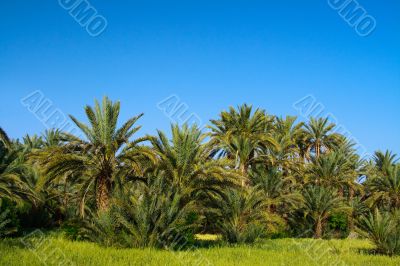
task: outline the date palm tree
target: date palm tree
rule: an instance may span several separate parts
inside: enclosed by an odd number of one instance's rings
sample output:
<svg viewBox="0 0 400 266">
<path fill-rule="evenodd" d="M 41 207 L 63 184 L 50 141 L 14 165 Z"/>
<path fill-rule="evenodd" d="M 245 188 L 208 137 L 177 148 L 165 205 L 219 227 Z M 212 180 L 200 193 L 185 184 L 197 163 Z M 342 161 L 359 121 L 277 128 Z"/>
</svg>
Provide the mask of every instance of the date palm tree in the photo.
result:
<svg viewBox="0 0 400 266">
<path fill-rule="evenodd" d="M 367 201 L 370 205 L 374 205 L 388 209 L 400 209 L 400 168 L 397 166 L 391 166 L 387 171 L 387 175 L 381 173 L 378 177 L 373 178 L 370 182 L 370 186 L 371 194 Z"/>
<path fill-rule="evenodd" d="M 311 218 L 314 224 L 314 238 L 321 238 L 322 236 L 325 224 L 330 215 L 336 212 L 347 210 L 342 204 L 341 200 L 335 193 L 330 190 L 320 186 L 308 186 L 303 192 L 303 212 L 305 216 Z"/>
<path fill-rule="evenodd" d="M 208 190 L 217 191 L 226 186 L 233 186 L 237 185 L 237 179 L 239 175 L 237 172 L 226 168 L 231 164 L 229 160 L 223 158 L 219 159 L 212 159 L 213 148 L 203 142 L 205 135 L 202 135 L 200 130 L 195 126 L 190 127 L 185 123 L 181 128 L 177 125 L 171 125 L 172 135 L 171 141 L 162 131 L 158 131 L 158 136 L 150 139 L 158 159 L 156 163 L 157 171 L 161 172 L 164 178 L 169 182 L 170 186 L 178 187 L 185 190 L 187 195 L 195 196 L 197 192 Z"/>
<path fill-rule="evenodd" d="M 307 152 L 309 155 L 312 151 L 317 158 L 324 152 L 332 149 L 339 144 L 340 140 L 340 135 L 333 132 L 336 125 L 329 122 L 328 118 L 311 118 L 308 124 L 305 124 L 305 140 L 307 148 Z"/>
<path fill-rule="evenodd" d="M 302 133 L 302 128 L 303 124 L 301 123 L 295 124 L 297 117 L 287 116 L 286 118 L 282 118 L 278 117 L 276 119 L 274 131 L 272 136 L 273 136 L 276 145 L 271 146 L 266 150 L 264 150 L 263 156 L 265 159 L 266 164 L 268 168 L 277 168 L 282 169 L 283 175 L 286 176 L 295 175 L 299 173 L 301 169 L 302 159 L 300 155 L 300 151 L 297 143 Z"/>
<path fill-rule="evenodd" d="M 388 150 L 384 153 L 381 151 L 376 151 L 373 157 L 373 161 L 375 166 L 376 171 L 377 171 L 383 174 L 388 175 L 391 167 L 395 165 L 398 162 L 397 155 Z"/>
<path fill-rule="evenodd" d="M 309 166 L 308 174 L 310 179 L 309 181 L 319 185 L 336 189 L 339 193 L 339 196 L 344 197 L 344 191 L 350 191 L 350 189 L 354 189 L 356 186 L 356 181 L 358 177 L 356 167 L 351 159 L 345 153 L 338 151 L 334 151 L 328 154 L 325 154 L 317 158 L 313 158 L 312 162 Z"/>
<path fill-rule="evenodd" d="M 236 108 L 230 107 L 228 111 L 221 112 L 219 120 L 211 120 L 211 126 L 209 126 L 211 132 L 209 135 L 211 138 L 210 143 L 214 148 L 214 154 L 219 157 L 227 157 L 235 162 L 235 167 L 240 170 L 242 177 L 242 187 L 248 182 L 248 170 L 251 165 L 256 163 L 262 148 L 267 148 L 276 144 L 271 134 L 273 125 L 273 117 L 267 115 L 265 111 L 260 109 L 253 110 L 251 105 L 244 104 Z"/>
<path fill-rule="evenodd" d="M 288 209 L 297 207 L 299 202 L 301 202 L 301 195 L 297 192 L 296 185 L 297 187 L 296 180 L 291 176 L 284 176 L 281 170 L 277 168 L 273 168 L 265 169 L 264 167 L 258 166 L 256 170 L 251 172 L 251 176 L 253 183 L 258 189 L 262 191 L 263 195 L 268 206 L 269 212 L 282 214 L 285 216 Z"/>
<path fill-rule="evenodd" d="M 140 144 L 148 138 L 141 138 L 130 141 L 131 137 L 140 129 L 140 126 L 134 126 L 137 121 L 143 114 L 131 118 L 127 121 L 118 129 L 117 126 L 120 109 L 120 104 L 118 101 L 113 103 L 109 98 L 104 97 L 101 105 L 96 99 L 94 108 L 86 105 L 85 111 L 90 124 L 85 124 L 79 121 L 73 116 L 70 117 L 77 127 L 83 132 L 84 138 L 68 135 L 69 141 L 65 144 L 61 146 L 51 146 L 39 154 L 38 158 L 45 167 L 45 172 L 48 179 L 53 179 L 69 175 L 80 177 L 81 186 L 80 191 L 82 207 L 86 199 L 88 193 L 92 191 L 94 195 L 97 209 L 99 211 L 105 211 L 109 208 L 111 193 L 116 184 L 122 182 L 121 179 L 126 178 L 140 176 L 142 170 L 141 166 L 154 157 L 150 148 Z"/>
<path fill-rule="evenodd" d="M 0 127 L 0 143 L 4 146 L 9 148 L 11 145 L 11 141 L 8 136 L 6 132 Z"/>
<path fill-rule="evenodd" d="M 218 197 L 216 197 L 212 205 L 217 211 L 219 215 L 217 226 L 224 240 L 230 243 L 253 243 L 258 239 L 265 236 L 267 232 L 269 218 L 269 214 L 266 210 L 267 204 L 261 191 L 253 188 L 250 188 L 245 190 L 235 189 L 228 189 Z"/>
<path fill-rule="evenodd" d="M 11 140 L 6 133 L 1 127 L 0 130 L 0 198 L 7 198 L 14 201 L 19 201 L 34 197 L 34 193 L 24 181 L 24 178 L 27 171 L 27 168 L 25 164 L 21 147 L 17 142 Z"/>
</svg>

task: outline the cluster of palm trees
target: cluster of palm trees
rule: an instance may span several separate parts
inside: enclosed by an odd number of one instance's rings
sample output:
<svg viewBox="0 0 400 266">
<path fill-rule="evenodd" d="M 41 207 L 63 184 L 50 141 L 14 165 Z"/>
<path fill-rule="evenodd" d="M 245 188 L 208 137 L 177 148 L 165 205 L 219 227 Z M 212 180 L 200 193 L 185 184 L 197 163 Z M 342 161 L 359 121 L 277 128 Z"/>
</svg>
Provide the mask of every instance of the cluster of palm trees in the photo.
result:
<svg viewBox="0 0 400 266">
<path fill-rule="evenodd" d="M 367 160 L 360 158 L 352 143 L 344 136 L 335 132 L 335 126 L 326 118 L 311 119 L 307 123 L 297 122 L 296 116 L 277 117 L 245 104 L 222 112 L 218 118 L 211 121 L 204 133 L 195 125 L 172 125 L 169 136 L 159 130 L 156 135 L 132 139 L 141 127 L 136 125 L 142 114 L 130 119 L 118 127 L 120 104 L 105 97 L 101 104 L 96 101 L 94 107 L 86 106 L 87 124 L 70 117 L 83 134 L 81 138 L 56 129 L 46 131 L 42 136 L 26 136 L 22 141 L 11 140 L 1 128 L 0 135 L 0 197 L 2 205 L 0 214 L 0 230 L 12 226 L 12 221 L 1 214 L 13 210 L 19 220 L 18 227 L 51 227 L 74 228 L 74 237 L 91 239 L 104 245 L 141 247 L 150 246 L 167 246 L 178 241 L 193 241 L 195 233 L 211 233 L 220 235 L 228 243 L 251 243 L 263 237 L 293 236 L 318 238 L 345 236 L 356 230 L 372 237 L 377 224 L 390 223 L 386 233 L 396 237 L 397 211 L 400 207 L 400 172 L 396 156 L 389 152 L 376 152 L 374 158 Z M 388 250 L 378 245 L 383 253 Z"/>
</svg>

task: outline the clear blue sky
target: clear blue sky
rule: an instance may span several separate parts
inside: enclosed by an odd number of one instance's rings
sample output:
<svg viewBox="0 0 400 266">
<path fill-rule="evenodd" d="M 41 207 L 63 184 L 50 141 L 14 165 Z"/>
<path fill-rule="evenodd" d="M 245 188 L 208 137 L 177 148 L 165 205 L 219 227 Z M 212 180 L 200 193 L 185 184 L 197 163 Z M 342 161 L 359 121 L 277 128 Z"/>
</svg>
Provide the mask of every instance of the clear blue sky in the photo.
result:
<svg viewBox="0 0 400 266">
<path fill-rule="evenodd" d="M 227 1 L 223 0 L 181 1 L 109 1 L 91 0 L 90 3 L 109 21 L 106 31 L 98 37 L 91 37 L 55 0 L 25 1 L 24 0 L 0 1 L 0 88 L 2 100 L 0 107 L 0 125 L 14 138 L 43 131 L 46 127 L 20 103 L 20 99 L 35 90 L 40 90 L 64 113 L 84 117 L 83 106 L 104 95 L 122 101 L 122 120 L 141 112 L 146 113 L 140 122 L 143 126 L 142 133 L 154 133 L 156 128 L 167 130 L 171 121 L 157 108 L 157 103 L 173 93 L 188 105 L 188 112 L 198 114 L 204 121 L 216 117 L 222 109 L 246 102 L 264 108 L 271 113 L 281 115 L 298 115 L 292 104 L 301 98 L 311 93 L 361 142 L 368 150 L 391 149 L 400 154 L 399 122 L 400 112 L 400 5 L 398 0 L 357 0 L 377 22 L 376 30 L 369 37 L 360 37 L 328 4 L 327 0 L 294 1 Z"/>
</svg>

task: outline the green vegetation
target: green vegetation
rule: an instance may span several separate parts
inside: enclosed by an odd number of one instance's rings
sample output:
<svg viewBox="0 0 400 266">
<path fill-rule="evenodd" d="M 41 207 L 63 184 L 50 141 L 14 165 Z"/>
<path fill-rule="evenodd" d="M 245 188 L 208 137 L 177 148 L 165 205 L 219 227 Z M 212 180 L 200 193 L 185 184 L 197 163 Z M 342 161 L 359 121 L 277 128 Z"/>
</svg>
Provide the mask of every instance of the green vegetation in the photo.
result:
<svg viewBox="0 0 400 266">
<path fill-rule="evenodd" d="M 120 104 L 105 97 L 101 104 L 96 101 L 94 107 L 85 107 L 88 124 L 70 117 L 83 134 L 79 137 L 57 129 L 48 130 L 41 136 L 27 136 L 20 140 L 10 139 L 0 127 L 0 237 L 8 239 L 0 241 L 1 264 L 11 265 L 22 262 L 33 264 L 35 254 L 40 254 L 41 250 L 30 251 L 42 240 L 53 243 L 55 249 L 77 264 L 94 265 L 112 263 L 117 264 L 148 263 L 156 265 L 175 264 L 174 256 L 185 256 L 184 261 L 194 264 L 199 252 L 216 265 L 246 264 L 260 265 L 265 263 L 265 258 L 271 259 L 271 265 L 284 263 L 312 265 L 312 259 L 335 260 L 339 258 L 352 265 L 397 265 L 399 260 L 375 255 L 380 254 L 392 256 L 400 254 L 400 170 L 396 154 L 377 151 L 373 158 L 362 158 L 356 153 L 355 144 L 335 130 L 335 125 L 323 118 L 313 118 L 307 123 L 298 122 L 296 117 L 276 117 L 263 110 L 244 105 L 224 111 L 203 132 L 195 125 L 171 125 L 171 135 L 158 130 L 157 135 L 133 138 L 140 128 L 137 124 L 142 114 L 129 119 L 124 123 L 119 123 Z M 61 236 L 41 233 L 61 231 Z M 361 238 L 343 240 L 349 236 Z M 317 257 L 324 250 L 327 255 Z"/>
<path fill-rule="evenodd" d="M 203 248 L 192 250 L 175 252 L 166 250 L 142 249 L 127 249 L 105 248 L 89 242 L 73 242 L 57 237 L 50 237 L 45 239 L 42 246 L 34 251 L 20 247 L 19 239 L 0 241 L 0 264 L 12 266 L 17 265 L 49 265 L 59 265 L 61 258 L 66 262 L 62 265 L 154 265 L 162 266 L 167 265 L 276 265 L 291 265 L 295 266 L 322 265 L 362 265 L 387 266 L 400 264 L 400 258 L 395 258 L 370 254 L 373 246 L 364 240 L 323 240 L 301 239 L 283 239 L 267 240 L 255 246 L 246 245 L 233 247 L 218 246 L 210 248 Z"/>
</svg>

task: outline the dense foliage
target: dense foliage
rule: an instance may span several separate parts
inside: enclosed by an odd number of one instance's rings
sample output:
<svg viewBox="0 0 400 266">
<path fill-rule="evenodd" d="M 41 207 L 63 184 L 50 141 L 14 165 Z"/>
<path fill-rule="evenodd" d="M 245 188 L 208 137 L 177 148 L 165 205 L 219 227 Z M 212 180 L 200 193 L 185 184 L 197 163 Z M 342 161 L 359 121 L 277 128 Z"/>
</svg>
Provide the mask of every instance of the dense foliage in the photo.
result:
<svg viewBox="0 0 400 266">
<path fill-rule="evenodd" d="M 400 253 L 399 213 L 400 205 L 400 167 L 395 154 L 377 151 L 372 159 L 360 158 L 353 143 L 336 131 L 336 126 L 323 118 L 313 118 L 306 123 L 298 122 L 296 117 L 277 117 L 248 105 L 244 105 L 224 111 L 202 132 L 196 125 L 172 125 L 170 134 L 158 131 L 157 135 L 133 138 L 141 127 L 136 125 L 142 114 L 129 119 L 124 123 L 118 123 L 120 104 L 105 97 L 100 105 L 96 100 L 95 107 L 85 106 L 88 125 L 70 116 L 83 135 L 79 137 L 56 129 L 48 130 L 41 136 L 27 136 L 20 140 L 11 140 L 4 130 L 0 128 L 0 237 L 25 234 L 34 228 L 63 229 L 71 238 L 91 240 L 104 246 L 178 248 L 190 246 L 195 242 L 195 234 L 202 233 L 218 234 L 227 243 L 253 243 L 261 239 L 283 236 L 325 238 L 345 237 L 352 231 L 369 238 L 375 243 L 377 252 L 392 255 Z"/>
</svg>

